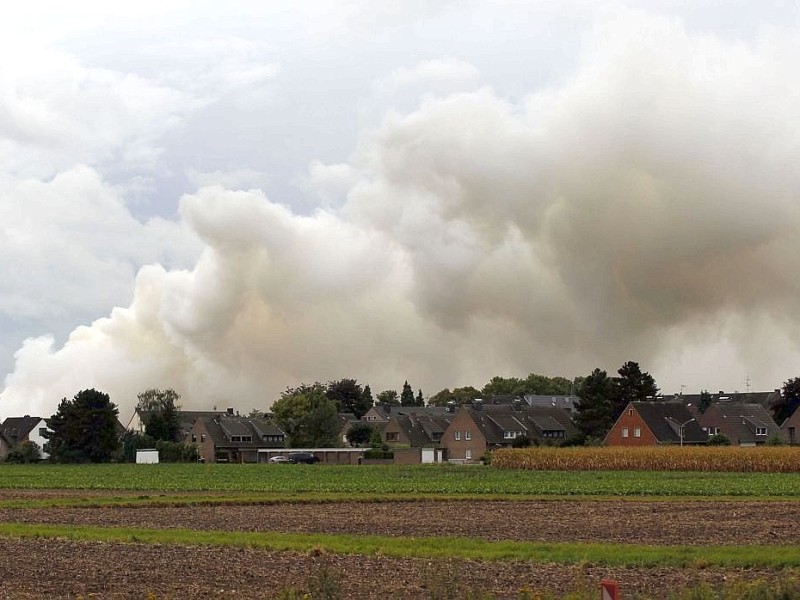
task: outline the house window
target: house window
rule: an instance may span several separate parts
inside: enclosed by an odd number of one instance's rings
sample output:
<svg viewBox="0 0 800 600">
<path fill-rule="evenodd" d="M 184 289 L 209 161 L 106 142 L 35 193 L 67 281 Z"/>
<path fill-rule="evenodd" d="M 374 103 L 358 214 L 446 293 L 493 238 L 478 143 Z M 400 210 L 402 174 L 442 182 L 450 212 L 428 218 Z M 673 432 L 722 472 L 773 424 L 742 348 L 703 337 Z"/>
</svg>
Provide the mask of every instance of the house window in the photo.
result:
<svg viewBox="0 0 800 600">
<path fill-rule="evenodd" d="M 386 432 L 386 441 L 389 442 L 394 442 L 398 441 L 399 437 L 399 433 L 397 432 Z"/>
<path fill-rule="evenodd" d="M 504 439 L 508 439 L 512 440 L 516 438 L 517 436 L 517 432 L 511 431 L 504 431 Z"/>
<path fill-rule="evenodd" d="M 472 460 L 472 453 L 471 449 L 466 449 L 465 454 L 465 459 L 469 461 L 470 460 Z"/>
<path fill-rule="evenodd" d="M 759 436 L 766 436 L 767 434 L 767 428 L 765 427 L 757 427 L 756 430 L 756 435 Z"/>
<path fill-rule="evenodd" d="M 191 437 L 191 441 L 192 443 L 196 443 L 197 439 L 195 434 L 192 434 Z"/>
<path fill-rule="evenodd" d="M 628 438 L 629 434 L 629 432 L 628 427 L 623 427 L 621 433 L 622 437 L 624 438 Z"/>
<path fill-rule="evenodd" d="M 45 437 L 47 430 L 46 426 L 42 428 L 39 428 L 39 436 L 41 437 Z"/>
<path fill-rule="evenodd" d="M 460 441 L 461 439 L 461 432 L 458 430 L 456 430 L 454 434 L 454 438 L 456 441 Z"/>
<path fill-rule="evenodd" d="M 206 440 L 206 434 L 202 433 L 200 437 L 201 443 L 205 442 Z"/>
<path fill-rule="evenodd" d="M 634 437 L 639 438 L 641 437 L 641 428 L 637 427 L 635 427 L 634 430 Z"/>
<path fill-rule="evenodd" d="M 466 430 L 464 433 L 465 437 L 465 440 L 470 440 L 472 439 L 470 430 Z"/>
</svg>

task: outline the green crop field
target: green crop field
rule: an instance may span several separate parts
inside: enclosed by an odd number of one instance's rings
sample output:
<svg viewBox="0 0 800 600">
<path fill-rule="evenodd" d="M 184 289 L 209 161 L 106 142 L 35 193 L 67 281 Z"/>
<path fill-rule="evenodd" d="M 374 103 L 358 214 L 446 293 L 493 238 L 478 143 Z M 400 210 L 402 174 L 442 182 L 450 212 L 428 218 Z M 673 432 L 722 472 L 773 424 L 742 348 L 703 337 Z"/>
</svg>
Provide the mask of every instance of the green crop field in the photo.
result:
<svg viewBox="0 0 800 600">
<path fill-rule="evenodd" d="M 43 465 L 0 465 L 0 489 L 36 489 L 115 490 L 174 493 L 186 492 L 243 493 L 268 493 L 278 495 L 350 496 L 355 497 L 374 495 L 421 496 L 433 495 L 495 497 L 535 496 L 718 497 L 778 498 L 789 499 L 800 497 L 800 474 L 619 471 L 532 471 L 444 465 L 426 466 L 217 465 L 213 464 L 107 465 Z"/>
</svg>

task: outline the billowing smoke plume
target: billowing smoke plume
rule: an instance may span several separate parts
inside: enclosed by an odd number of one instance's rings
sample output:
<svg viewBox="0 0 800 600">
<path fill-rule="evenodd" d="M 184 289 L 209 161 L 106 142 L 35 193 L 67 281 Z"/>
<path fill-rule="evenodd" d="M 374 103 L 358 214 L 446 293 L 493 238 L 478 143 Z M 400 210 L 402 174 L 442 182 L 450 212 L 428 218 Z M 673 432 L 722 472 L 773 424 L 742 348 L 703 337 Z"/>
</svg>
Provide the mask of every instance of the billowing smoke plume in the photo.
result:
<svg viewBox="0 0 800 600">
<path fill-rule="evenodd" d="M 559 85 L 512 104 L 489 89 L 426 98 L 413 113 L 387 115 L 378 131 L 365 135 L 349 165 L 315 165 L 306 184 L 326 200 L 325 209 L 301 216 L 258 191 L 234 191 L 210 186 L 181 199 L 180 218 L 202 240 L 202 255 L 192 270 L 167 270 L 155 264 L 139 270 L 132 304 L 75 331 L 60 349 L 49 338 L 31 339 L 16 354 L 16 368 L 0 398 L 0 413 L 51 412 L 59 399 L 89 386 L 106 390 L 128 415 L 137 393 L 149 387 L 174 387 L 190 407 L 266 407 L 287 386 L 352 376 L 378 390 L 399 387 L 405 379 L 431 394 L 446 386 L 481 385 L 495 374 L 523 376 L 530 372 L 572 376 L 638 359 L 659 380 L 678 386 L 688 375 L 713 387 L 728 360 L 747 366 L 762 389 L 780 385 L 799 352 L 793 344 L 800 320 L 799 179 L 800 134 L 797 36 L 767 31 L 749 47 L 688 34 L 676 21 L 633 18 L 613 23 L 587 40 L 586 58 L 576 73 Z"/>
</svg>

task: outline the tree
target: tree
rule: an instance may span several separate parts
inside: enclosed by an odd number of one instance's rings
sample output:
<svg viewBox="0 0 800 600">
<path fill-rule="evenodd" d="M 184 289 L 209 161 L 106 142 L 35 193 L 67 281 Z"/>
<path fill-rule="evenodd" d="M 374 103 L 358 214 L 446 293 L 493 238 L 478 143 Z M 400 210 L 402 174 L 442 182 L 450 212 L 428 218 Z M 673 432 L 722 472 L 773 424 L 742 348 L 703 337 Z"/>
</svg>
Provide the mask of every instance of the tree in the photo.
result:
<svg viewBox="0 0 800 600">
<path fill-rule="evenodd" d="M 465 387 L 455 388 L 452 392 L 447 388 L 444 389 L 430 397 L 428 401 L 428 406 L 445 406 L 451 401 L 457 404 L 469 404 L 474 400 L 483 396 L 476 388 L 469 386 Z"/>
<path fill-rule="evenodd" d="M 579 399 L 575 407 L 576 412 L 575 424 L 585 437 L 592 438 L 603 438 L 613 425 L 613 403 L 614 383 L 604 370 L 597 368 L 583 380 L 577 392 Z"/>
<path fill-rule="evenodd" d="M 517 378 L 504 378 L 500 376 L 495 376 L 484 386 L 479 397 L 489 397 L 499 395 L 517 395 L 521 386 L 521 381 Z"/>
<path fill-rule="evenodd" d="M 658 394 L 658 389 L 650 373 L 642 372 L 637 362 L 628 361 L 619 368 L 617 377 L 609 378 L 606 372 L 596 368 L 580 385 L 577 393 L 579 400 L 576 406 L 576 425 L 586 437 L 601 439 L 605 436 L 622 413 L 629 402 L 651 400 Z"/>
<path fill-rule="evenodd" d="M 700 398 L 698 404 L 698 411 L 701 415 L 708 409 L 712 401 L 712 397 L 708 390 L 702 390 L 700 394 Z"/>
<path fill-rule="evenodd" d="M 359 419 L 367 412 L 372 405 L 371 393 L 367 397 L 362 388 L 355 379 L 341 379 L 341 380 L 329 382 L 326 392 L 327 397 L 336 403 L 338 412 L 345 412 L 354 414 Z"/>
<path fill-rule="evenodd" d="M 615 421 L 630 401 L 643 401 L 655 399 L 659 390 L 653 378 L 649 373 L 641 371 L 639 364 L 633 361 L 628 361 L 622 365 L 618 371 L 619 376 L 614 379 L 616 390 L 615 396 L 618 406 L 618 413 L 614 418 Z"/>
<path fill-rule="evenodd" d="M 549 395 L 568 395 L 572 387 L 572 382 L 562 377 L 554 377 L 552 378 L 542 375 L 531 373 L 526 379 L 521 382 L 521 389 L 516 392 L 520 395 L 528 394 Z"/>
<path fill-rule="evenodd" d="M 109 395 L 93 389 L 79 391 L 72 400 L 62 399 L 55 414 L 46 421 L 48 429 L 43 436 L 48 439 L 44 450 L 50 454 L 50 459 L 54 462 L 72 463 L 91 462 L 106 462 L 114 459 L 120 447 L 118 432 L 118 409 L 110 400 Z"/>
<path fill-rule="evenodd" d="M 415 406 L 415 399 L 413 391 L 407 380 L 404 383 L 400 397 L 400 402 L 401 406 Z"/>
<path fill-rule="evenodd" d="M 340 425 L 337 415 L 337 408 L 335 403 L 327 397 L 325 387 L 319 383 L 309 385 L 304 384 L 297 388 L 287 389 L 273 405 L 272 410 L 276 423 L 286 434 L 288 447 L 339 447 L 339 433 Z"/>
<path fill-rule="evenodd" d="M 178 414 L 180 407 L 177 403 L 180 399 L 180 395 L 172 389 L 161 390 L 157 389 L 150 389 L 138 394 L 137 410 L 144 425 L 144 434 L 156 440 L 171 441 L 175 442 L 180 441 L 181 433 L 180 422 Z"/>
<path fill-rule="evenodd" d="M 770 408 L 776 423 L 781 424 L 790 416 L 800 404 L 800 377 L 796 377 L 786 381 L 783 386 L 780 400 L 772 404 Z"/>
<path fill-rule="evenodd" d="M 421 407 L 425 405 L 424 397 L 423 396 L 422 391 L 420 388 L 417 395 L 415 399 L 415 405 Z"/>
<path fill-rule="evenodd" d="M 352 425 L 346 434 L 346 439 L 351 446 L 358 447 L 365 446 L 370 440 L 373 434 L 374 428 L 367 423 L 361 422 Z"/>
<path fill-rule="evenodd" d="M 385 390 L 377 394 L 377 400 L 379 404 L 392 405 L 400 405 L 398 394 L 395 390 Z"/>
<path fill-rule="evenodd" d="M 374 404 L 374 400 L 372 395 L 370 385 L 365 385 L 362 392 L 362 400 L 363 406 L 367 407 L 367 413 Z"/>
</svg>

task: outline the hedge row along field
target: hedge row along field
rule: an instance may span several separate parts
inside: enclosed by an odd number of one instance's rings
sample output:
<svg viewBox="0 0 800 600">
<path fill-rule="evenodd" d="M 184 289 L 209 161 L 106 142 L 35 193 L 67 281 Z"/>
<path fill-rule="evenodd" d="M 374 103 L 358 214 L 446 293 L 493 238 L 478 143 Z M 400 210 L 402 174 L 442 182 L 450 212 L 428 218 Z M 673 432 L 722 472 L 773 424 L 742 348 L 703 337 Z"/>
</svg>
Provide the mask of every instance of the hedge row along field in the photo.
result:
<svg viewBox="0 0 800 600">
<path fill-rule="evenodd" d="M 504 469 L 522 469 L 542 471 L 688 471 L 721 472 L 786 473 L 800 473 L 800 447 L 685 447 L 663 446 L 659 447 L 625 448 L 616 447 L 570 448 L 544 448 L 504 449 L 495 451 L 492 462 L 493 466 Z"/>
</svg>

